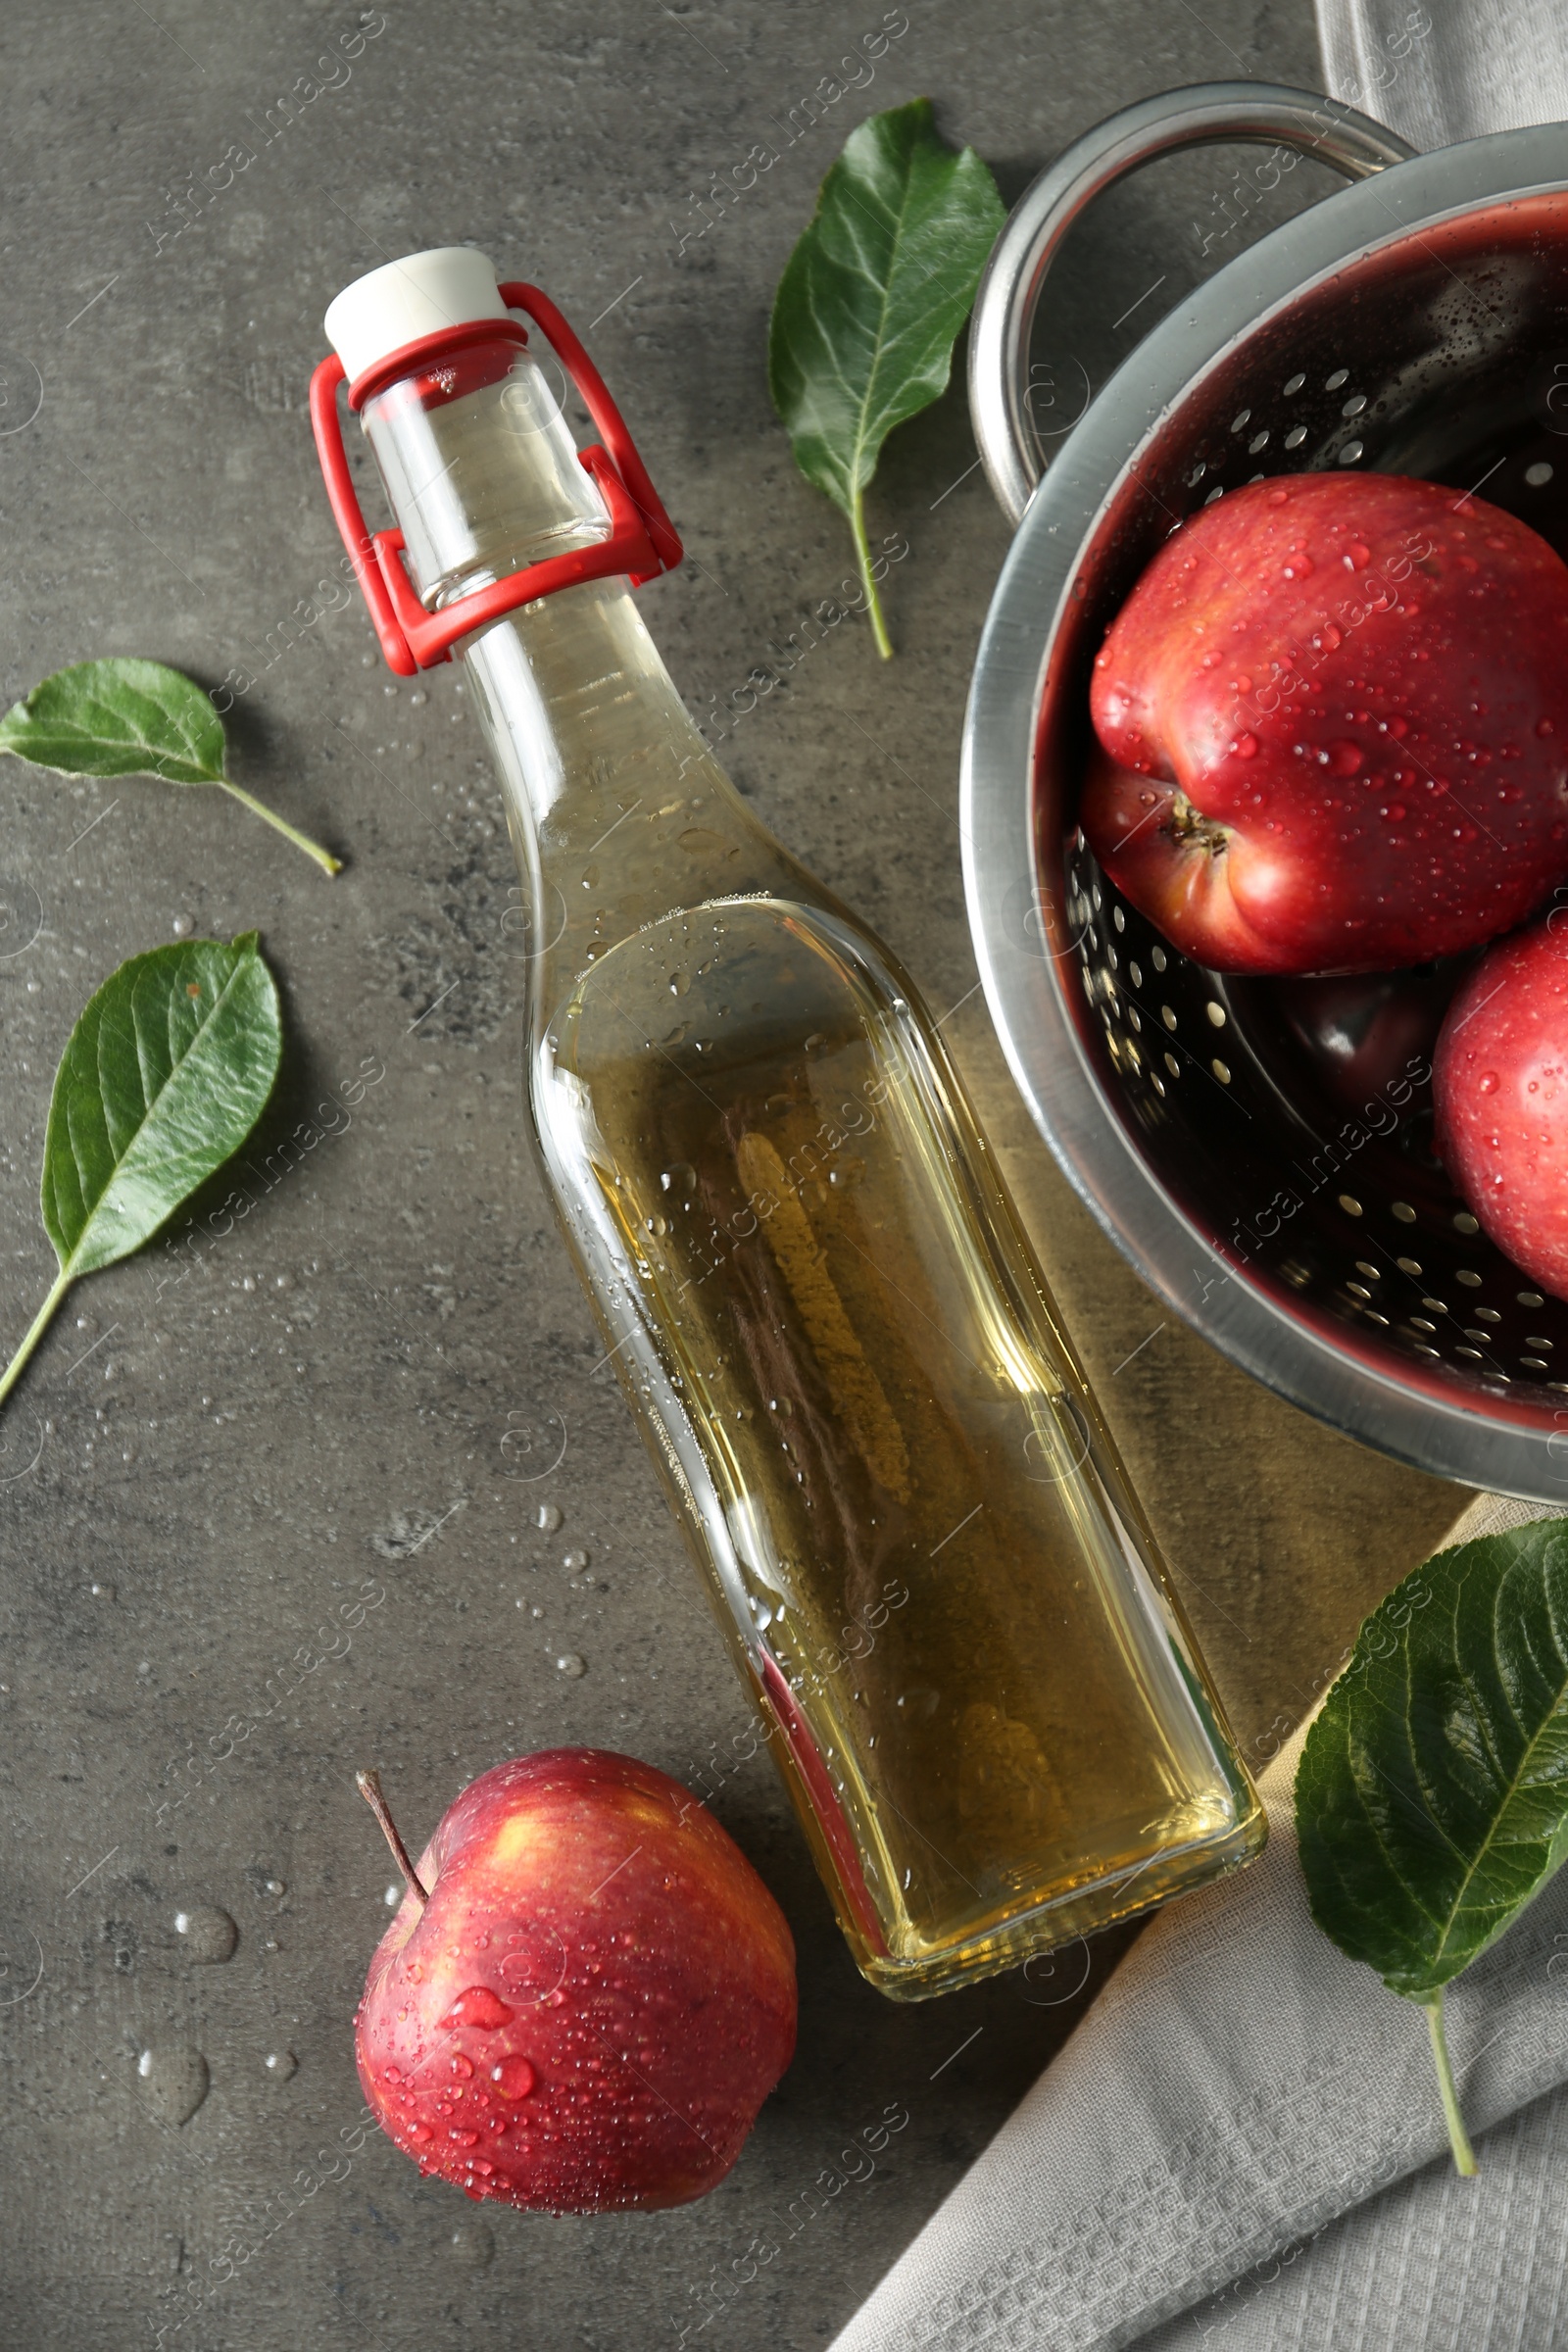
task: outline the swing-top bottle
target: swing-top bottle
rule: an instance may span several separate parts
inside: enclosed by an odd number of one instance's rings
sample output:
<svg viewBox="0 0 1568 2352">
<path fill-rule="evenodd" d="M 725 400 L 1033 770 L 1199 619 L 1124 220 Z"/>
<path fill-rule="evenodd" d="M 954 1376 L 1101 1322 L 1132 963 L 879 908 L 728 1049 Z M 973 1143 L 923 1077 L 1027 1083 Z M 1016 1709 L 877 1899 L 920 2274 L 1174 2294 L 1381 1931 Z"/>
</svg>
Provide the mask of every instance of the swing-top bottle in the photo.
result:
<svg viewBox="0 0 1568 2352">
<path fill-rule="evenodd" d="M 532 927 L 526 1082 L 544 1179 L 599 1324 L 863 1973 L 890 1995 L 918 1998 L 1009 1966 L 1234 1868 L 1261 1846 L 1265 1822 L 1138 1502 L 941 1038 L 895 956 L 766 831 L 724 775 L 663 667 L 629 583 L 678 561 L 680 547 L 597 373 L 552 305 L 465 247 L 416 256 L 363 277 L 334 302 L 313 400 L 328 486 L 387 654 L 404 672 L 455 651 L 502 782 Z M 343 373 L 399 530 L 370 544 L 343 457 L 334 394 Z M 566 363 L 612 450 L 579 455 L 562 408 L 564 374 L 511 315 L 523 306 Z"/>
</svg>

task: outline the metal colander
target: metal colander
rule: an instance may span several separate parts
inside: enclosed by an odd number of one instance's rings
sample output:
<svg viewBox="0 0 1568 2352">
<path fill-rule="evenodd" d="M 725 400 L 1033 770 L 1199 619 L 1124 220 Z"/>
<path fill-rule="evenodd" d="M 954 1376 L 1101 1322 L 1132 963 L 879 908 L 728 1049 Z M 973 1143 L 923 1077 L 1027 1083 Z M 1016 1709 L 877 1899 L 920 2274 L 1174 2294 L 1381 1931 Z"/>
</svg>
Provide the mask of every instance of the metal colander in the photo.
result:
<svg viewBox="0 0 1568 2352">
<path fill-rule="evenodd" d="M 1178 520 L 1241 483 L 1285 471 L 1374 468 L 1474 487 L 1568 549 L 1568 126 L 1513 131 L 1420 157 L 1374 122 L 1304 92 L 1218 83 L 1146 102 L 1088 134 L 1026 193 L 999 243 L 975 313 L 970 403 L 992 485 L 1018 526 L 982 639 L 964 739 L 963 822 L 969 912 L 989 1003 L 1012 1069 L 1042 1132 L 1094 1214 L 1169 1305 L 1248 1371 L 1346 1432 L 1438 1475 L 1547 1502 L 1568 1496 L 1568 1304 L 1541 1294 L 1483 1235 L 1433 1154 L 1429 1063 L 1444 1009 L 1469 958 L 1398 974 L 1279 982 L 1219 978 L 1183 957 L 1107 882 L 1076 827 L 1093 654 L 1136 579 Z M 1029 415 L 1029 334 L 1045 275 L 1071 220 L 1112 178 L 1177 146 L 1246 139 L 1308 150 L 1360 181 L 1295 218 L 1230 263 L 1152 332 L 1093 400 L 1044 475 Z"/>
</svg>

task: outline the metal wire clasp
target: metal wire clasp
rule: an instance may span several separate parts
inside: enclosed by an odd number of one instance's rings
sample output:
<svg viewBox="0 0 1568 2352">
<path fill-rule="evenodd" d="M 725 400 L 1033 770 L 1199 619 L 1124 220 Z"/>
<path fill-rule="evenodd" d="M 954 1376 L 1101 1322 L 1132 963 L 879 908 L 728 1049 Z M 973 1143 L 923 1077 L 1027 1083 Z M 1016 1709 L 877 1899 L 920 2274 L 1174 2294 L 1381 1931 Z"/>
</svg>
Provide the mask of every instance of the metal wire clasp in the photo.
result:
<svg viewBox="0 0 1568 2352">
<path fill-rule="evenodd" d="M 581 343 L 558 308 L 533 285 L 509 281 L 498 289 L 508 308 L 523 312 L 540 327 L 582 398 L 604 441 L 578 453 L 605 501 L 612 527 L 608 537 L 587 547 L 534 563 L 432 614 L 420 605 L 405 564 L 403 530 L 369 532 L 351 477 L 337 408 L 337 389 L 346 372 L 335 353 L 320 363 L 312 376 L 310 402 L 314 434 L 331 508 L 386 660 L 396 674 L 407 676 L 451 660 L 451 645 L 525 603 L 589 579 L 625 574 L 634 587 L 679 564 L 684 551 L 615 403 Z M 387 355 L 349 385 L 348 404 L 356 413 L 374 392 L 472 341 L 510 338 L 526 344 L 528 331 L 516 320 L 484 318 L 418 340 Z"/>
</svg>

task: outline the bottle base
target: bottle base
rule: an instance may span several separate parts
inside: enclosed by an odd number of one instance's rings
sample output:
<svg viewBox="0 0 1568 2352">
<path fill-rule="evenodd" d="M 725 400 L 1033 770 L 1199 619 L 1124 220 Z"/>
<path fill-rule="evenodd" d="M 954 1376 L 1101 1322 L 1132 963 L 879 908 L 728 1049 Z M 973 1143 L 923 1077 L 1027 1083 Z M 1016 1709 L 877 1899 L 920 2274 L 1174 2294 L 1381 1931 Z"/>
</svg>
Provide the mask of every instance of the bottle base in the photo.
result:
<svg viewBox="0 0 1568 2352">
<path fill-rule="evenodd" d="M 1097 1932 L 1142 1916 L 1169 1900 L 1244 1868 L 1261 1852 L 1268 1831 L 1267 1816 L 1260 1804 L 1217 1837 L 1162 1852 L 1152 1865 L 1077 1886 L 1008 1922 L 1005 1927 L 935 1952 L 905 1958 L 871 1950 L 853 1925 L 842 1922 L 857 1962 L 866 1980 L 892 2000 L 914 2002 L 934 1998 L 1042 1958 Z M 1068 1984 L 1056 1997 L 1068 1999 L 1077 1987 Z"/>
</svg>

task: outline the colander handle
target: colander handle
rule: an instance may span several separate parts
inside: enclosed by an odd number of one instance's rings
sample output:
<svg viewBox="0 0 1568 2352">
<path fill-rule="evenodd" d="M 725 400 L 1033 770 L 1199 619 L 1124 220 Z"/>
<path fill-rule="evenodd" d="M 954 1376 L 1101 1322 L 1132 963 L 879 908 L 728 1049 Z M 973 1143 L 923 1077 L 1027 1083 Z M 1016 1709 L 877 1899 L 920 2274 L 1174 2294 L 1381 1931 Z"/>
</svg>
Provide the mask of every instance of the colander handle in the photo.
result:
<svg viewBox="0 0 1568 2352">
<path fill-rule="evenodd" d="M 1029 408 L 1029 339 L 1046 277 L 1068 230 L 1089 202 L 1120 177 L 1176 149 L 1212 143 L 1267 143 L 1292 147 L 1357 180 L 1403 161 L 1416 152 L 1395 133 L 1353 109 L 1308 91 L 1249 80 L 1200 84 L 1151 97 L 1117 113 L 1080 137 L 1031 184 L 1009 217 L 989 261 L 975 307 L 970 339 L 969 399 L 977 444 L 994 493 L 1015 526 L 1045 469 Z"/>
</svg>

